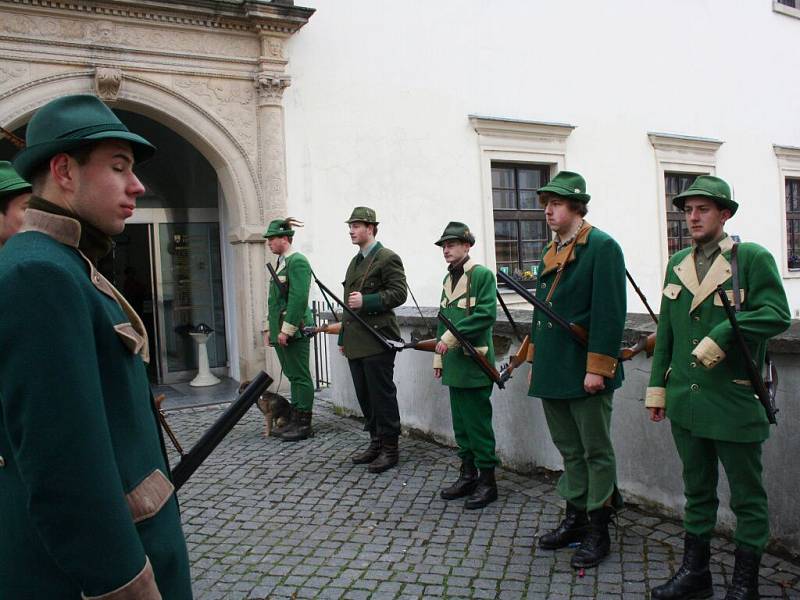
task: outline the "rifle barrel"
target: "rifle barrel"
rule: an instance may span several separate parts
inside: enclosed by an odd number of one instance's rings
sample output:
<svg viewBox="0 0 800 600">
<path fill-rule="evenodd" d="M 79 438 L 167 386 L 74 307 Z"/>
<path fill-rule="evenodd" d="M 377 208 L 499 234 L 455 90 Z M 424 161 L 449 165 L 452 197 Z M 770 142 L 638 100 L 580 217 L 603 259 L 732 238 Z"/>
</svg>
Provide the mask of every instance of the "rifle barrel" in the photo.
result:
<svg viewBox="0 0 800 600">
<path fill-rule="evenodd" d="M 244 415 L 248 410 L 271 384 L 274 380 L 262 370 L 252 381 L 233 404 L 210 426 L 189 452 L 184 455 L 171 473 L 176 493 L 183 485 Z"/>
</svg>

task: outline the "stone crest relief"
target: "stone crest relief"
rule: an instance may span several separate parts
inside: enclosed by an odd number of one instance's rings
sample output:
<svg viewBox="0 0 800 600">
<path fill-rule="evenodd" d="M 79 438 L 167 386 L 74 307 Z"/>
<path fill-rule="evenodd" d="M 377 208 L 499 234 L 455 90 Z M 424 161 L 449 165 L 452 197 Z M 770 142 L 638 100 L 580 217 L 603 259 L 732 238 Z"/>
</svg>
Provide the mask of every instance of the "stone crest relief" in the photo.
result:
<svg viewBox="0 0 800 600">
<path fill-rule="evenodd" d="M 29 79 L 29 67 L 27 64 L 12 62 L 0 63 L 0 88 L 8 87 L 19 84 Z"/>
<path fill-rule="evenodd" d="M 112 68 L 98 67 L 95 71 L 95 87 L 98 97 L 106 101 L 111 101 L 116 100 L 119 92 L 123 77 L 123 73 L 121 69 Z"/>
<path fill-rule="evenodd" d="M 255 127 L 254 93 L 251 87 L 247 82 L 207 78 L 192 78 L 175 76 L 173 80 L 174 88 L 181 93 L 190 98 L 217 117 L 234 135 L 239 142 L 251 155 L 255 154 L 256 146 Z"/>
</svg>

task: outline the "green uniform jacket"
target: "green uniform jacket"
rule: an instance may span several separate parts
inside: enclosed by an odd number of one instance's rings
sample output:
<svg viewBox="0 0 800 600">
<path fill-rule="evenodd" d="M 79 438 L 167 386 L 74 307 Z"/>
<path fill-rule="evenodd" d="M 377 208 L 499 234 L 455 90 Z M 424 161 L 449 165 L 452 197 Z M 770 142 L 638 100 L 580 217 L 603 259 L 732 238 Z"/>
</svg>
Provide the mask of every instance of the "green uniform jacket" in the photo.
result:
<svg viewBox="0 0 800 600">
<path fill-rule="evenodd" d="M 699 284 L 691 248 L 679 251 L 670 260 L 667 267 L 646 407 L 666 407 L 666 414 L 670 419 L 696 436 L 732 442 L 756 442 L 765 440 L 769 434 L 769 426 L 764 409 L 754 395 L 741 355 L 736 349 L 731 326 L 716 290 L 717 285 L 732 291 L 730 255 L 733 241 L 728 236 L 720 242 L 721 251 Z M 742 304 L 737 320 L 758 365 L 762 367 L 768 338 L 785 331 L 790 326 L 790 313 L 779 273 L 772 255 L 765 248 L 753 243 L 741 243 L 738 250 L 739 274 Z"/>
<path fill-rule="evenodd" d="M 533 361 L 529 395 L 549 399 L 567 399 L 587 396 L 583 383 L 587 372 L 603 375 L 607 392 L 619 388 L 623 379 L 623 370 L 617 359 L 622 341 L 626 317 L 626 280 L 623 254 L 618 244 L 607 234 L 586 223 L 579 234 L 573 251 L 563 270 L 563 274 L 550 301 L 553 311 L 569 322 L 588 330 L 588 351 L 571 338 L 569 334 L 538 311 L 534 311 L 529 356 Z M 569 250 L 569 246 L 556 253 L 556 243 L 552 242 L 543 249 L 543 257 L 537 268 L 536 297 L 544 301 Z"/>
<path fill-rule="evenodd" d="M 184 600 L 192 597 L 188 559 L 176 501 L 143 360 L 147 353 L 147 334 L 139 318 L 106 280 L 77 249 L 81 226 L 77 221 L 29 208 L 25 228 L 33 229 L 17 235 L 0 251 L 0 485 L 0 598 L 78 599 L 82 593 L 93 597 L 124 587 L 137 598 L 151 599 L 156 585 L 165 599 Z"/>
<path fill-rule="evenodd" d="M 378 241 L 367 257 L 359 261 L 360 252 L 352 259 L 345 276 L 343 301 L 347 302 L 348 296 L 353 292 L 361 292 L 363 296 L 363 306 L 357 313 L 371 326 L 387 338 L 397 340 L 401 339 L 399 327 L 393 309 L 403 304 L 407 297 L 407 286 L 403 265 L 399 256 Z M 385 352 L 386 348 L 347 313 L 342 316 L 342 329 L 339 336 L 338 344 L 344 347 L 345 356 L 349 359 L 356 359 Z"/>
<path fill-rule="evenodd" d="M 270 342 L 273 346 L 277 345 L 278 334 L 282 332 L 291 337 L 302 337 L 301 327 L 308 325 L 313 325 L 313 316 L 308 305 L 308 301 L 311 282 L 311 267 L 306 257 L 298 252 L 290 251 L 284 255 L 284 261 L 280 269 L 277 273 L 281 282 L 288 286 L 288 297 L 284 297 L 270 275 L 268 289 L 268 329 Z"/>
<path fill-rule="evenodd" d="M 444 280 L 440 304 L 440 310 L 458 329 L 477 350 L 485 355 L 490 365 L 495 363 L 492 334 L 496 318 L 496 284 L 494 274 L 487 268 L 469 259 L 464 265 L 464 273 L 458 281 L 454 290 L 451 285 L 451 274 L 447 275 Z M 448 345 L 449 351 L 443 355 L 434 354 L 434 368 L 442 368 L 442 381 L 444 385 L 462 388 L 475 388 L 493 385 L 493 381 L 482 371 L 471 357 L 462 350 L 454 337 L 440 321 L 436 337 Z"/>
</svg>

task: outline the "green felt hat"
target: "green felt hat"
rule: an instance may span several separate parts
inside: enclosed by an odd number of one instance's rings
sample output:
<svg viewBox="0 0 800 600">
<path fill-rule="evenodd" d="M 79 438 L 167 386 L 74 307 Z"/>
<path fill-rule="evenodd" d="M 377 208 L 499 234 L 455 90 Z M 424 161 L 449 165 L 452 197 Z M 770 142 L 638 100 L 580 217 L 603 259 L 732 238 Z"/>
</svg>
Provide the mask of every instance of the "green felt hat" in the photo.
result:
<svg viewBox="0 0 800 600">
<path fill-rule="evenodd" d="M 437 245 L 442 247 L 447 240 L 457 240 L 474 245 L 475 239 L 466 224 L 458 222 L 449 222 L 439 240 L 434 243 Z"/>
<path fill-rule="evenodd" d="M 21 194 L 31 191 L 31 186 L 28 182 L 21 178 L 15 170 L 10 162 L 6 161 L 0 161 L 0 199 Z"/>
<path fill-rule="evenodd" d="M 686 190 L 673 198 L 672 203 L 681 210 L 683 210 L 687 198 L 700 196 L 712 198 L 721 208 L 728 208 L 731 212 L 731 217 L 738 210 L 738 203 L 733 200 L 730 187 L 728 183 L 722 179 L 711 175 L 700 175 L 695 180 Z"/>
<path fill-rule="evenodd" d="M 578 173 L 567 171 L 560 171 L 553 179 L 544 186 L 536 190 L 540 194 L 547 192 L 584 203 L 588 203 L 590 199 L 590 195 L 586 193 L 586 183 L 583 177 Z"/>
<path fill-rule="evenodd" d="M 155 151 L 155 147 L 142 137 L 131 132 L 103 102 L 93 95 L 72 95 L 58 98 L 50 102 L 38 110 L 30 120 L 26 133 L 26 147 L 18 153 L 14 159 L 14 167 L 23 178 L 29 178 L 38 166 L 58 153 L 71 151 L 92 142 L 104 140 L 123 140 L 131 144 L 135 160 L 140 162 L 151 157 Z"/>
<path fill-rule="evenodd" d="M 345 222 L 349 224 L 355 222 L 362 222 L 370 224 L 380 224 L 377 220 L 375 210 L 367 207 L 357 207 L 353 209 L 350 218 Z"/>
<path fill-rule="evenodd" d="M 262 237 L 269 238 L 283 236 L 292 237 L 295 233 L 291 226 L 303 226 L 302 222 L 298 221 L 291 217 L 287 217 L 289 218 L 272 220 Z"/>
</svg>

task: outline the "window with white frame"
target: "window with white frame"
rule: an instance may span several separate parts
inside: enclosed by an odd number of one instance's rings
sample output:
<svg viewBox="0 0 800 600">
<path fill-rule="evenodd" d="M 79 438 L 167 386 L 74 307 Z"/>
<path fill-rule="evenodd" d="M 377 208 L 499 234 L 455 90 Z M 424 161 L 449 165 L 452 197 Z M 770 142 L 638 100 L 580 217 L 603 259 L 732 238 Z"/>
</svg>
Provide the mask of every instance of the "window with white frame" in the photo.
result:
<svg viewBox="0 0 800 600">
<path fill-rule="evenodd" d="M 569 124 L 528 121 L 470 115 L 470 122 L 478 135 L 481 161 L 483 209 L 485 217 L 483 232 L 487 241 L 486 264 L 491 268 L 502 269 L 516 278 L 527 288 L 534 284 L 533 274 L 543 248 L 552 239 L 537 197 L 536 189 L 546 184 L 555 173 L 566 168 L 566 139 L 575 127 Z M 493 247 L 495 252 L 487 251 Z"/>
<path fill-rule="evenodd" d="M 683 214 L 672 205 L 672 199 L 687 188 L 697 176 L 704 174 L 715 175 L 716 152 L 723 142 L 714 139 L 666 133 L 656 133 L 652 132 L 647 134 L 655 152 L 658 172 L 658 211 L 661 235 L 662 261 L 665 265 L 671 255 L 690 244 L 688 233 L 685 228 Z"/>
<path fill-rule="evenodd" d="M 780 178 L 780 205 L 784 224 L 783 231 L 784 239 L 782 244 L 784 253 L 782 270 L 785 277 L 792 278 L 800 277 L 800 148 L 789 146 L 774 145 L 774 149 L 778 163 Z"/>
</svg>

